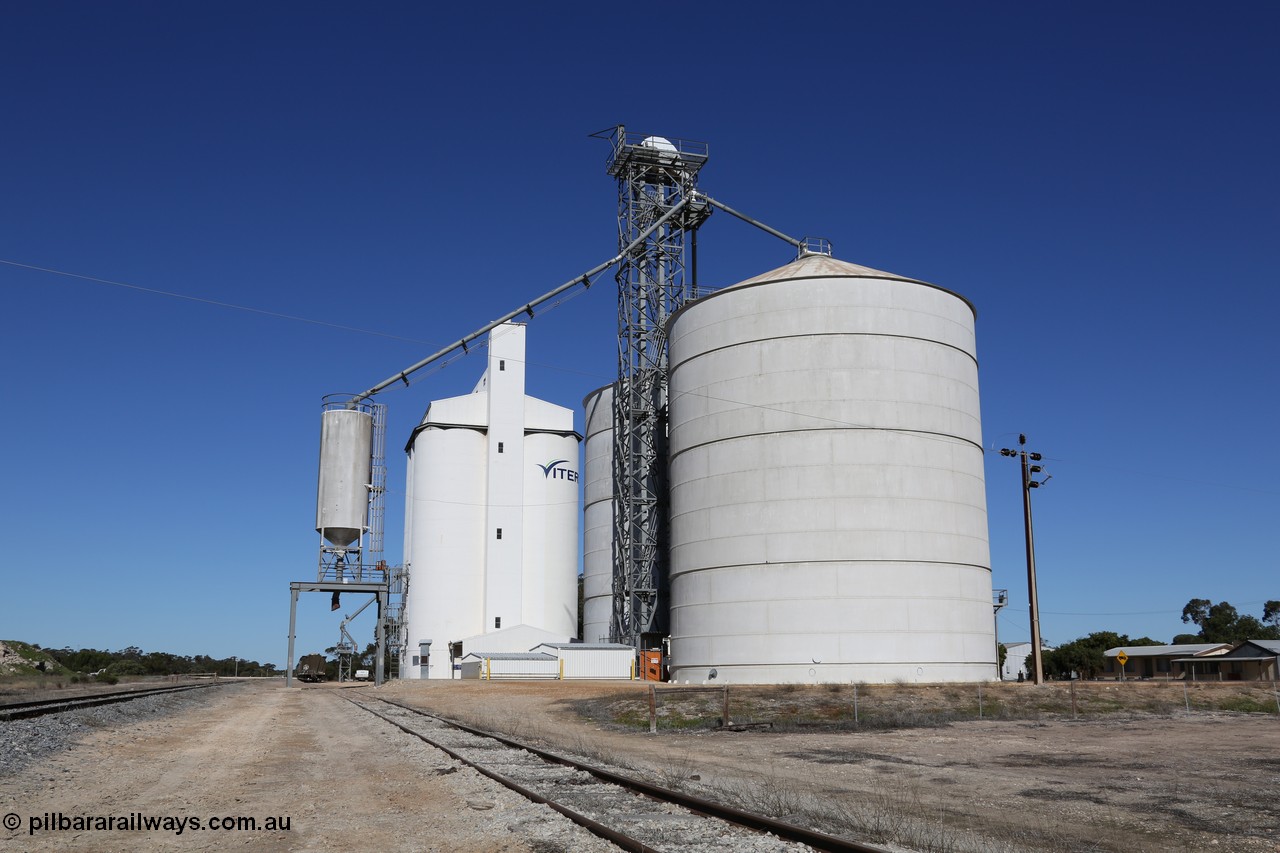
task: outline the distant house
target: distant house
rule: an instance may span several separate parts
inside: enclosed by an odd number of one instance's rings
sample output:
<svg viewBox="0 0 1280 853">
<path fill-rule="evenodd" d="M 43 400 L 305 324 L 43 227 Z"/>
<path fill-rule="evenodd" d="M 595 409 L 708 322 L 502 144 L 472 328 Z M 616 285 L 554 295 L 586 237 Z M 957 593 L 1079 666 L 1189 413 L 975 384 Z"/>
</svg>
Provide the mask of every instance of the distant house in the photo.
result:
<svg viewBox="0 0 1280 853">
<path fill-rule="evenodd" d="M 1016 681 L 1020 673 L 1025 679 L 1030 675 L 1027 671 L 1025 665 L 1027 657 L 1031 654 L 1032 646 L 1031 642 L 1005 643 L 1006 657 L 1000 673 L 1002 681 Z M 1042 652 L 1055 650 L 1055 647 L 1041 643 Z"/>
<path fill-rule="evenodd" d="M 1214 658 L 1212 671 L 1207 671 L 1203 668 L 1196 669 L 1196 676 L 1233 681 L 1274 681 L 1280 678 L 1280 640 L 1249 640 Z"/>
<path fill-rule="evenodd" d="M 1189 644 L 1116 647 L 1105 651 L 1106 665 L 1100 676 L 1105 678 L 1150 679 L 1177 679 L 1202 677 L 1209 672 L 1212 661 L 1206 661 L 1223 655 L 1231 650 L 1231 643 L 1207 643 L 1203 644 Z M 1124 665 L 1119 664 L 1118 657 L 1122 651 L 1128 659 Z M 1212 671 L 1216 673 L 1216 662 Z"/>
</svg>

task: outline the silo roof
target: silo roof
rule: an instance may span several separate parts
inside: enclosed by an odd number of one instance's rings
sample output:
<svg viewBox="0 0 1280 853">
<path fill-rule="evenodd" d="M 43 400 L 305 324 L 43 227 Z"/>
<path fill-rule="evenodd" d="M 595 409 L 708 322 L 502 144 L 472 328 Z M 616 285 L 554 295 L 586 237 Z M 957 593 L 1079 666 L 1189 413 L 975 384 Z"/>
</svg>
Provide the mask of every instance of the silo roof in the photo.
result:
<svg viewBox="0 0 1280 853">
<path fill-rule="evenodd" d="M 552 661 L 557 660 L 554 656 L 544 653 L 520 652 L 472 652 L 464 656 L 464 660 L 471 658 L 514 661 Z"/>
<path fill-rule="evenodd" d="M 929 283 L 892 273 L 837 259 L 825 254 L 813 253 L 803 256 L 783 266 L 742 281 L 731 286 L 735 287 L 796 278 L 855 277 L 892 279 L 923 284 Z"/>
<path fill-rule="evenodd" d="M 1186 644 L 1143 646 L 1130 646 L 1116 647 L 1105 651 L 1104 655 L 1108 657 L 1115 657 L 1122 652 L 1128 657 L 1152 657 L 1179 654 L 1194 656 L 1210 655 L 1230 650 L 1230 643 L 1202 643 L 1200 644 Z"/>
<path fill-rule="evenodd" d="M 560 650 L 599 651 L 605 650 L 615 651 L 634 651 L 634 647 L 628 645 L 615 643 L 544 643 L 535 648 L 545 647 Z"/>
<path fill-rule="evenodd" d="M 976 308 L 967 298 L 946 288 L 921 280 L 837 259 L 823 253 L 811 253 L 803 255 L 790 263 L 712 292 L 701 298 L 708 298 L 736 289 L 784 281 L 829 278 L 864 278 L 889 280 L 921 285 L 948 293 L 964 302 L 976 317 Z M 681 313 L 687 305 L 675 312 Z M 687 304 L 696 304 L 700 299 Z"/>
</svg>

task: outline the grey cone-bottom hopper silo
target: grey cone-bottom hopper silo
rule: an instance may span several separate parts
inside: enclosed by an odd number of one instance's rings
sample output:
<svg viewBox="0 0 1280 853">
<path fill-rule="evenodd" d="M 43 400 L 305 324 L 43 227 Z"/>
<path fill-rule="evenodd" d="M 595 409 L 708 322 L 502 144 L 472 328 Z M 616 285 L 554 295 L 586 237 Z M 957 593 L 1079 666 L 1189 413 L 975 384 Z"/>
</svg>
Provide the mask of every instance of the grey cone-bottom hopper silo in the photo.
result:
<svg viewBox="0 0 1280 853">
<path fill-rule="evenodd" d="M 716 683 L 985 680 L 994 676 L 995 647 L 973 308 L 964 298 L 934 285 L 808 253 L 794 262 L 687 304 L 669 321 L 670 365 L 671 672 L 673 680 L 702 682 L 716 669 Z"/>
<path fill-rule="evenodd" d="M 381 561 L 382 520 L 381 501 L 385 480 L 382 450 L 385 438 L 385 406 L 345 395 L 325 396 L 323 404 L 318 472 L 316 530 L 321 535 L 317 580 L 290 582 L 291 598 L 285 685 L 292 685 L 298 597 L 305 591 L 331 594 L 331 610 L 339 610 L 341 593 L 371 594 L 377 603 L 377 616 L 374 682 L 380 686 L 384 679 L 385 644 L 388 636 L 387 617 L 392 587 L 385 562 Z M 344 620 L 339 630 L 347 639 L 346 625 L 372 602 L 367 602 Z M 371 565 L 365 562 L 370 555 L 376 560 Z"/>
<path fill-rule="evenodd" d="M 316 524 L 316 530 L 336 549 L 347 548 L 359 540 L 366 526 L 372 477 L 371 456 L 373 418 L 369 405 L 351 405 L 326 400 L 322 416 Z"/>
</svg>

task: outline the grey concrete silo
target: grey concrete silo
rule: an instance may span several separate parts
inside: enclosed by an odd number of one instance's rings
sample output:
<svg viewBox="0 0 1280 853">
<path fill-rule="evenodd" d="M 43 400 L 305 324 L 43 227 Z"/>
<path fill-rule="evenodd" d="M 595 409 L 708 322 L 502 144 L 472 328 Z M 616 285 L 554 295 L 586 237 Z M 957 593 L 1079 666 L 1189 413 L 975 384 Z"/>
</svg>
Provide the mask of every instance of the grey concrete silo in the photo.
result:
<svg viewBox="0 0 1280 853">
<path fill-rule="evenodd" d="M 973 307 L 960 296 L 936 286 L 815 254 L 690 303 L 670 321 L 670 465 L 672 677 L 700 683 L 715 669 L 718 682 L 975 681 L 994 677 L 994 633 Z"/>
<path fill-rule="evenodd" d="M 612 542 L 614 533 L 613 442 L 614 429 L 613 414 L 614 385 L 608 385 L 589 394 L 585 399 L 583 567 L 584 587 L 583 640 L 589 643 L 609 640 L 613 605 L 613 565 Z"/>
</svg>

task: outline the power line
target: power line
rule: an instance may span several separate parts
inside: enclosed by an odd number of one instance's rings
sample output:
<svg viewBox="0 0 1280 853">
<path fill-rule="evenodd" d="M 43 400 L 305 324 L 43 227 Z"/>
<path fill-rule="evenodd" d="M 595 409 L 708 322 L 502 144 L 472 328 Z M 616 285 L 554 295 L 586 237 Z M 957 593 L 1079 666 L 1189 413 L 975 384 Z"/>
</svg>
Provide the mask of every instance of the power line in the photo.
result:
<svg viewBox="0 0 1280 853">
<path fill-rule="evenodd" d="M 92 276 L 4 259 L 0 259 L 0 263 L 8 266 L 77 279 L 124 289 L 297 322 L 427 346 L 436 346 L 425 340 L 278 312 Z M 1193 485 L 1279 496 L 1280 492 L 1248 486 L 1198 480 L 1161 473 L 1108 466 L 1112 470 L 1124 471 L 1129 474 L 1175 481 Z M 822 421 L 857 428 L 875 428 L 868 425 L 773 407 L 698 394 L 705 398 L 744 407 L 784 412 L 817 421 Z M 528 361 L 527 364 L 560 372 L 603 379 L 606 383 L 616 378 L 605 374 L 558 366 L 547 363 Z M 544 307 L 543 313 L 581 295 L 586 290 L 577 290 Z M 1089 463 L 1056 457 L 1045 457 L 1046 461 L 1062 462 L 1090 467 Z M 421 378 L 425 378 L 457 360 L 455 356 L 425 373 Z M 951 439 L 914 433 L 932 440 L 947 441 Z M 880 428 L 893 432 L 908 433 L 912 431 L 889 428 Z M 984 453 L 995 452 L 993 447 L 983 447 Z M 481 347 L 488 342 L 478 342 Z"/>
<path fill-rule="evenodd" d="M 124 289 L 261 315 L 295 322 L 299 322 L 427 346 L 439 346 L 428 341 L 365 328 L 351 326 L 263 309 L 202 297 L 154 288 L 4 259 L 0 259 L 0 264 L 107 285 Z M 532 365 L 571 374 L 605 378 L 606 375 L 537 362 L 525 362 Z M 546 313 L 581 295 L 586 290 L 579 290 L 567 294 L 554 302 L 542 306 L 541 312 Z M 458 357 L 453 357 L 424 374 L 423 378 L 454 362 Z M 476 343 L 480 348 L 488 345 L 488 340 Z"/>
<path fill-rule="evenodd" d="M 152 294 L 277 318 L 321 326 L 419 344 L 430 345 L 426 341 L 368 329 L 348 326 L 331 322 L 277 312 L 201 297 L 153 288 L 60 270 L 32 265 L 4 259 L 0 259 L 0 264 L 56 275 Z"/>
<path fill-rule="evenodd" d="M 1252 492 L 1265 495 L 1280 496 L 1280 491 L 1270 490 L 1247 486 L 1198 480 L 1161 473 L 1111 466 L 1106 466 L 1111 470 L 1149 478 L 1155 478 L 1184 483 L 1191 485 L 1204 486 L 1232 490 Z M 1046 461 L 1061 461 L 1088 467 L 1102 467 L 1088 463 L 1074 462 L 1056 457 L 1045 456 Z"/>
<path fill-rule="evenodd" d="M 1200 480 L 1157 472 L 1129 468 L 1107 464 L 1105 469 L 1130 475 L 1168 480 L 1192 485 L 1218 488 L 1227 490 L 1244 491 L 1280 497 L 1280 491 L 1264 489 L 1251 486 Z M 1104 467 L 1096 463 L 1084 462 L 1071 458 L 1043 455 L 1043 460 L 1047 462 L 1065 463 L 1082 467 L 1098 469 Z M 984 452 L 989 454 L 997 452 L 994 443 L 984 447 Z M 1014 433 L 1004 433 L 996 438 L 1000 438 Z"/>
<path fill-rule="evenodd" d="M 152 294 L 288 320 L 333 328 L 346 331 L 431 346 L 428 341 L 363 328 L 355 327 L 216 300 L 61 270 L 0 259 L 0 264 Z M 818 421 L 856 428 L 878 429 L 870 425 L 804 413 L 780 407 L 749 403 L 692 392 L 683 393 L 742 407 L 773 411 Z M 526 364 L 574 374 L 610 380 L 614 378 L 601 374 L 526 360 Z M 467 354 L 465 351 L 445 360 L 423 374 L 421 378 L 432 375 Z M 542 308 L 543 313 L 581 295 L 586 290 L 577 290 Z M 893 432 L 919 434 L 914 431 L 889 428 L 878 428 Z M 954 439 L 925 435 L 926 439 L 948 441 Z M 488 341 L 479 341 L 478 346 L 487 346 Z"/>
</svg>

